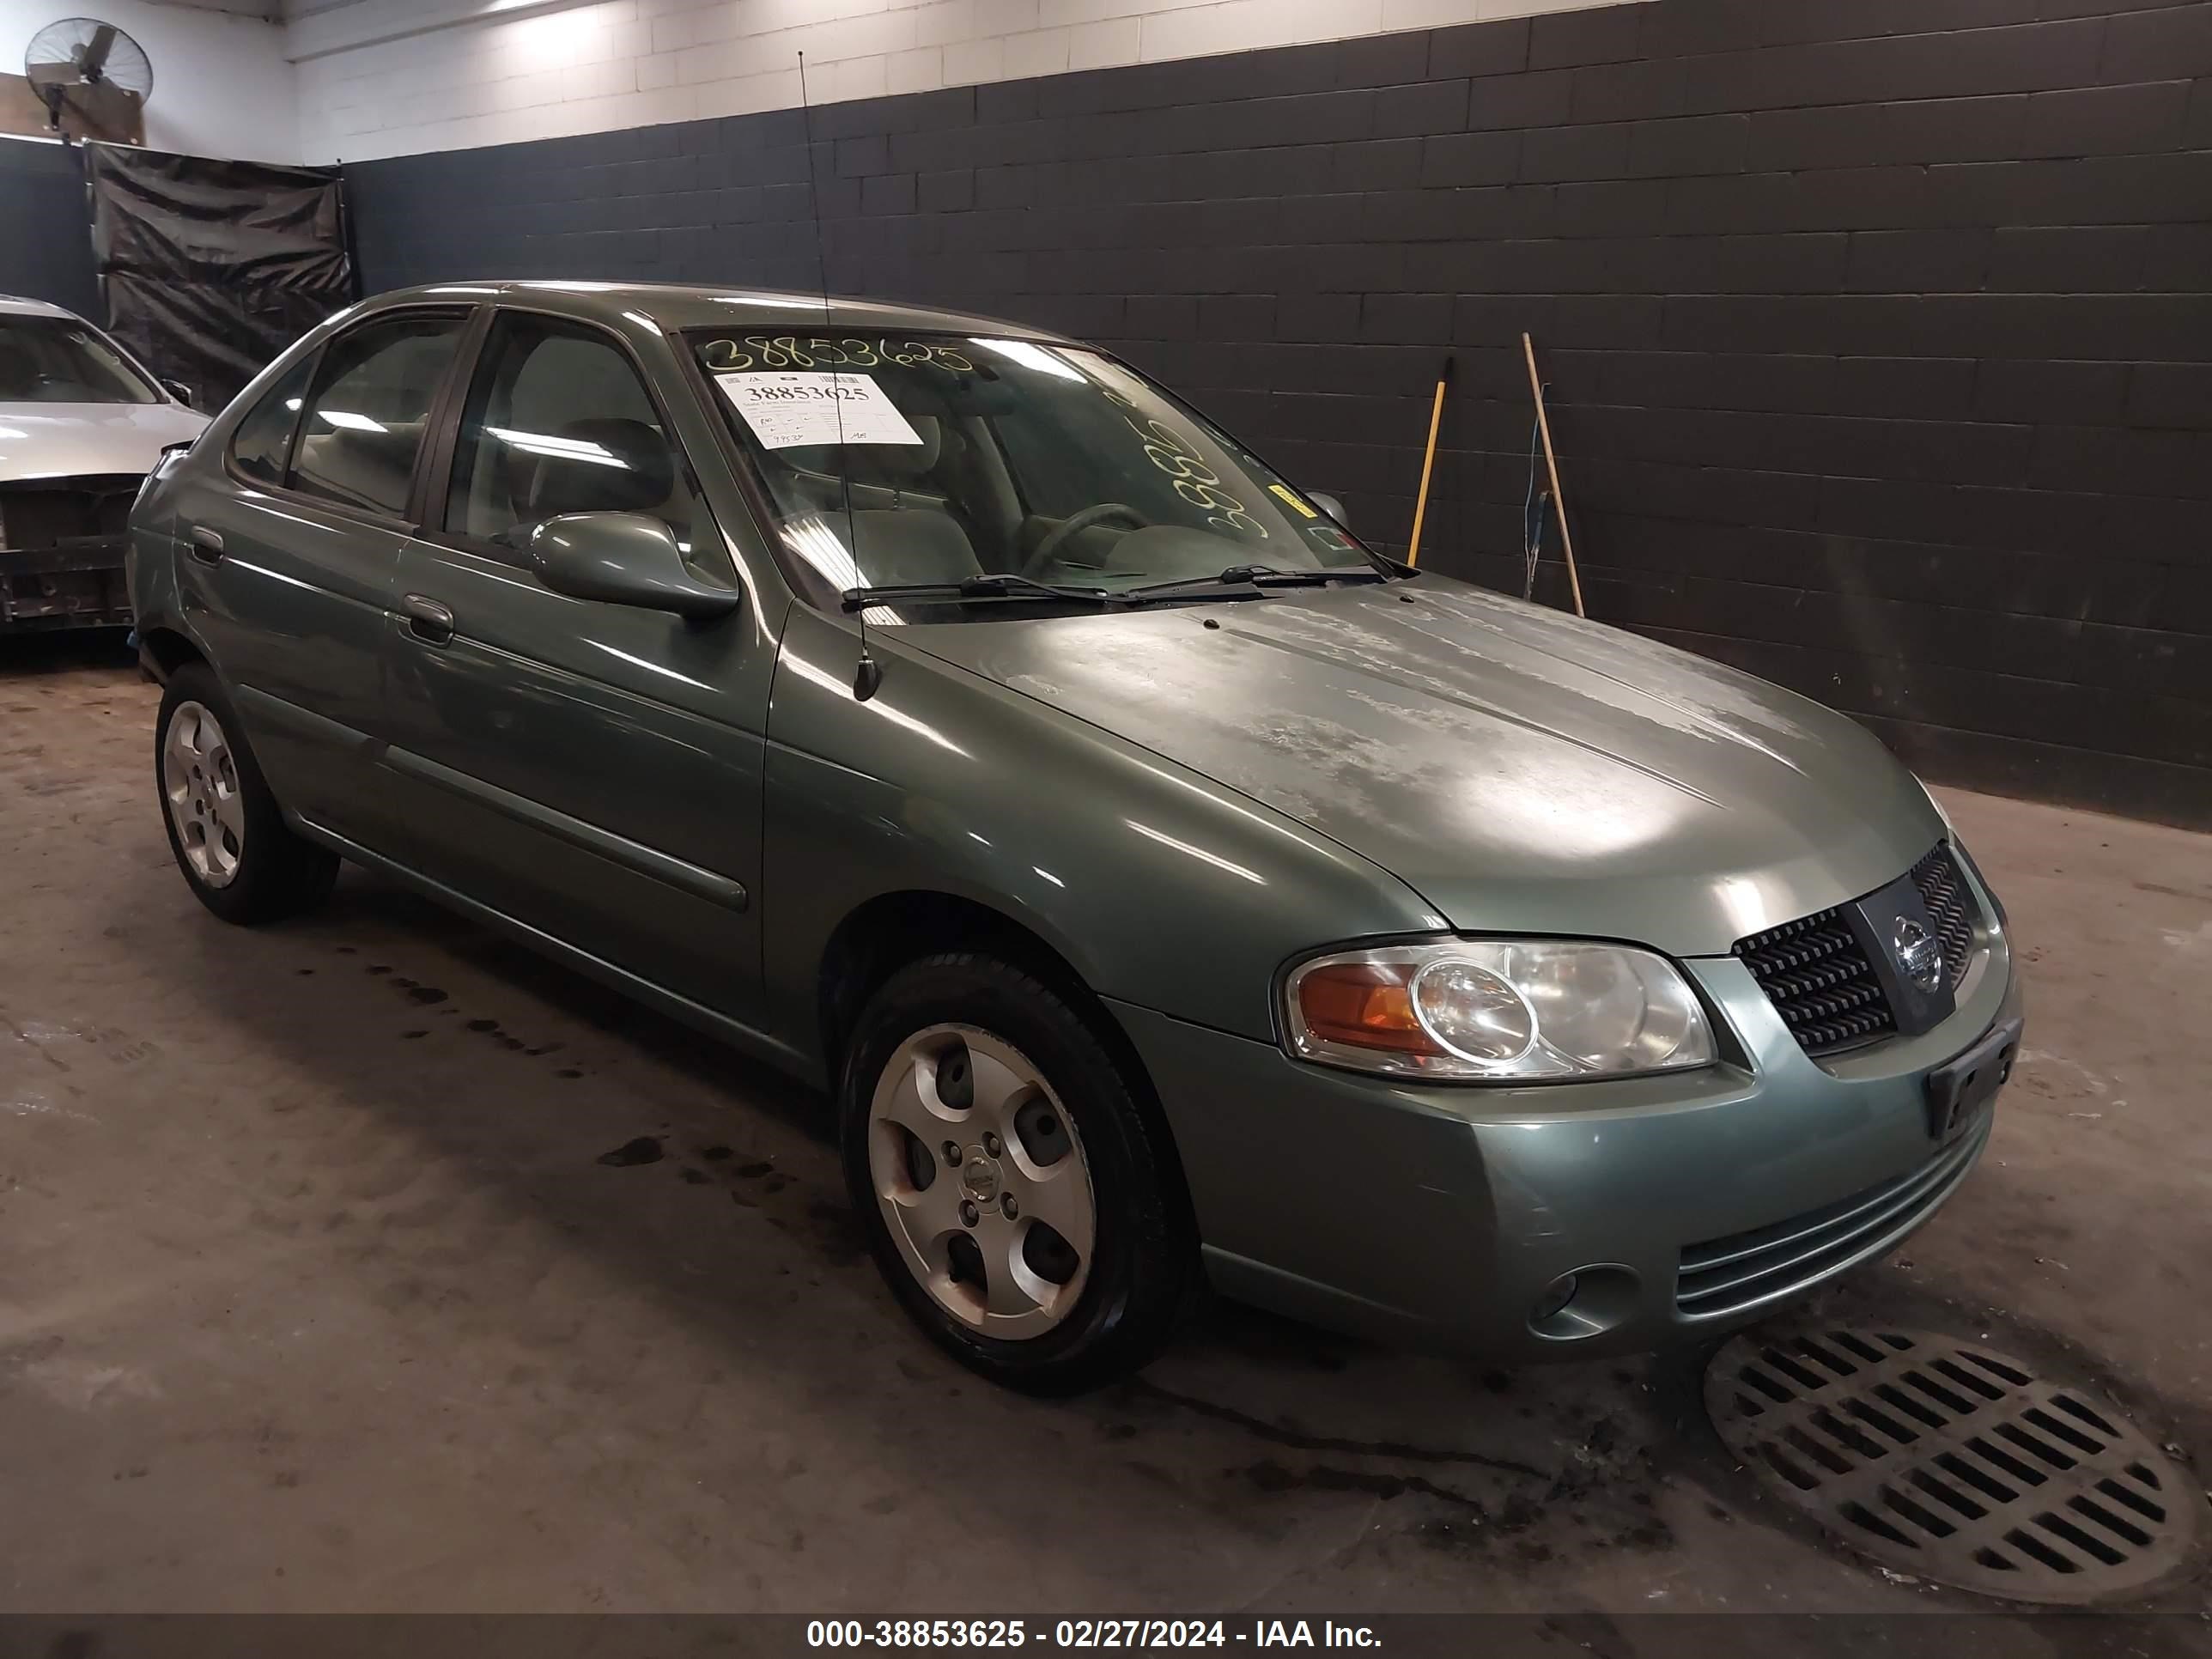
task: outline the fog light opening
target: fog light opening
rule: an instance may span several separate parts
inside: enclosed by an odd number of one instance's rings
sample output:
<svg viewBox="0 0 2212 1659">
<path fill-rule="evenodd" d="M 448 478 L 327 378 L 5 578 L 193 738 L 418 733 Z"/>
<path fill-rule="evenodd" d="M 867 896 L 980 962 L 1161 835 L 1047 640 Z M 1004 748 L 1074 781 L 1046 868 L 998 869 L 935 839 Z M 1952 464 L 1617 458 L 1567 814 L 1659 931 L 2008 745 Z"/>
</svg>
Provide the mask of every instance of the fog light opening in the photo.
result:
<svg viewBox="0 0 2212 1659">
<path fill-rule="evenodd" d="M 1540 1328 L 1564 1310 L 1574 1297 L 1579 1286 L 1578 1275 L 1571 1273 L 1559 1276 L 1539 1297 L 1532 1308 L 1529 1320 L 1532 1327 Z"/>
<path fill-rule="evenodd" d="M 1640 1279 L 1632 1269 L 1616 1263 L 1585 1267 L 1559 1276 L 1548 1284 L 1530 1305 L 1528 1327 L 1534 1334 L 1554 1341 L 1571 1342 L 1598 1335 L 1621 1324 L 1634 1312 L 1640 1289 Z"/>
</svg>

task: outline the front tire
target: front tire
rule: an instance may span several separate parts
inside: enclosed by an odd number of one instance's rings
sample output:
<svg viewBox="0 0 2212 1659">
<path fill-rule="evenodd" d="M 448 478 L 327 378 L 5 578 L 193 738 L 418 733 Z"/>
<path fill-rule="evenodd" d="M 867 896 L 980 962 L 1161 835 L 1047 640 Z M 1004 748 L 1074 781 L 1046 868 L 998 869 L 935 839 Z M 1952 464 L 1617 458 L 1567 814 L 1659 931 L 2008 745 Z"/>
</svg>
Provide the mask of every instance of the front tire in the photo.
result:
<svg viewBox="0 0 2212 1659">
<path fill-rule="evenodd" d="M 1036 1395 L 1075 1394 L 1140 1369 L 1163 1346 L 1182 1305 L 1195 1254 L 1168 1148 L 1090 1017 L 1041 980 L 993 957 L 962 952 L 928 957 L 896 972 L 864 1008 L 848 1052 L 839 1098 L 847 1183 L 883 1274 L 911 1317 L 963 1363 L 996 1382 Z"/>
<path fill-rule="evenodd" d="M 249 747 L 233 708 L 217 677 L 205 664 L 180 666 L 167 684 L 157 719 L 155 754 L 155 780 L 173 853 L 195 896 L 216 915 L 232 923 L 255 925 L 306 912 L 324 902 L 335 882 L 337 856 L 301 839 L 288 826 Z"/>
</svg>

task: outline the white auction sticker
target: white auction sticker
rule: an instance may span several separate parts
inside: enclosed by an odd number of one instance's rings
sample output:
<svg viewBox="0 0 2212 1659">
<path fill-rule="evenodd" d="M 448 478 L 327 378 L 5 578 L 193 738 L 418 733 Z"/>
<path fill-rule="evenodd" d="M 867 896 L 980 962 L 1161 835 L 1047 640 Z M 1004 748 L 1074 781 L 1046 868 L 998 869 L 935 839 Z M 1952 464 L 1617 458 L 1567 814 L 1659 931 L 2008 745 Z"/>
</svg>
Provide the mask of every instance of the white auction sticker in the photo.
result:
<svg viewBox="0 0 2212 1659">
<path fill-rule="evenodd" d="M 715 381 L 766 448 L 774 449 L 839 443 L 921 446 L 924 441 L 872 378 L 864 374 L 758 372 L 719 374 Z"/>
</svg>

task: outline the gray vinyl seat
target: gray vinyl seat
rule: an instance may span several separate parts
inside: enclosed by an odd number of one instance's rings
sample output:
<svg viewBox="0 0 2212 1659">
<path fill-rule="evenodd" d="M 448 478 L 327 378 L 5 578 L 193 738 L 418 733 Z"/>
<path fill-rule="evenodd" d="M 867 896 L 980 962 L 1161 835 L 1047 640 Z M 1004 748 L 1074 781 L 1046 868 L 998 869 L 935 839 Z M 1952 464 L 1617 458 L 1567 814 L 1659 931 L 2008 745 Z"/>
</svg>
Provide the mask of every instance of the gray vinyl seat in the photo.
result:
<svg viewBox="0 0 2212 1659">
<path fill-rule="evenodd" d="M 925 489 L 944 457 L 946 441 L 945 422 L 933 416 L 913 415 L 907 419 L 924 441 L 918 445 L 854 445 L 849 449 L 852 481 L 874 500 L 889 495 L 896 505 L 880 508 L 855 508 L 851 516 L 854 556 L 871 585 L 953 581 L 983 573 L 967 532 L 935 494 L 921 494 L 908 501 L 902 492 Z"/>
<path fill-rule="evenodd" d="M 957 580 L 982 573 L 982 568 L 963 527 L 943 511 L 928 506 L 912 508 L 855 511 L 853 516 L 855 560 L 872 585 Z"/>
<path fill-rule="evenodd" d="M 294 483 L 312 491 L 376 510 L 395 514 L 406 500 L 424 422 L 414 421 L 363 428 L 337 427 L 308 433 L 301 439 L 293 467 Z"/>
<path fill-rule="evenodd" d="M 533 523 L 558 515 L 597 511 L 637 511 L 667 519 L 678 484 L 677 460 L 659 431 L 635 419 L 590 417 L 565 423 L 556 435 L 563 442 L 577 445 L 583 453 L 574 456 L 511 449 L 508 455 L 510 487 L 516 503 L 515 522 Z"/>
<path fill-rule="evenodd" d="M 37 399 L 40 394 L 40 376 L 37 367 L 28 354 L 14 342 L 0 341 L 0 402 L 29 401 Z"/>
</svg>

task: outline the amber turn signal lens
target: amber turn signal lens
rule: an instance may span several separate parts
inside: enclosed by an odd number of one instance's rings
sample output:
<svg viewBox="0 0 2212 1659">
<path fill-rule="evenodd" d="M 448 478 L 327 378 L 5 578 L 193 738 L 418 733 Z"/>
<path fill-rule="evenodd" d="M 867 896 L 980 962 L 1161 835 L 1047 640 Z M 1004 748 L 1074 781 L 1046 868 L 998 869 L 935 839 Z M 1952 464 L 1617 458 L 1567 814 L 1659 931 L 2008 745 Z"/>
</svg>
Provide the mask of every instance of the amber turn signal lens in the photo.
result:
<svg viewBox="0 0 2212 1659">
<path fill-rule="evenodd" d="M 1369 963 L 1345 963 L 1319 966 L 1302 976 L 1297 988 L 1299 1011 L 1311 1036 L 1329 1042 L 1383 1051 L 1434 1055 L 1443 1052 L 1416 1018 L 1411 992 L 1411 968 Z"/>
</svg>

